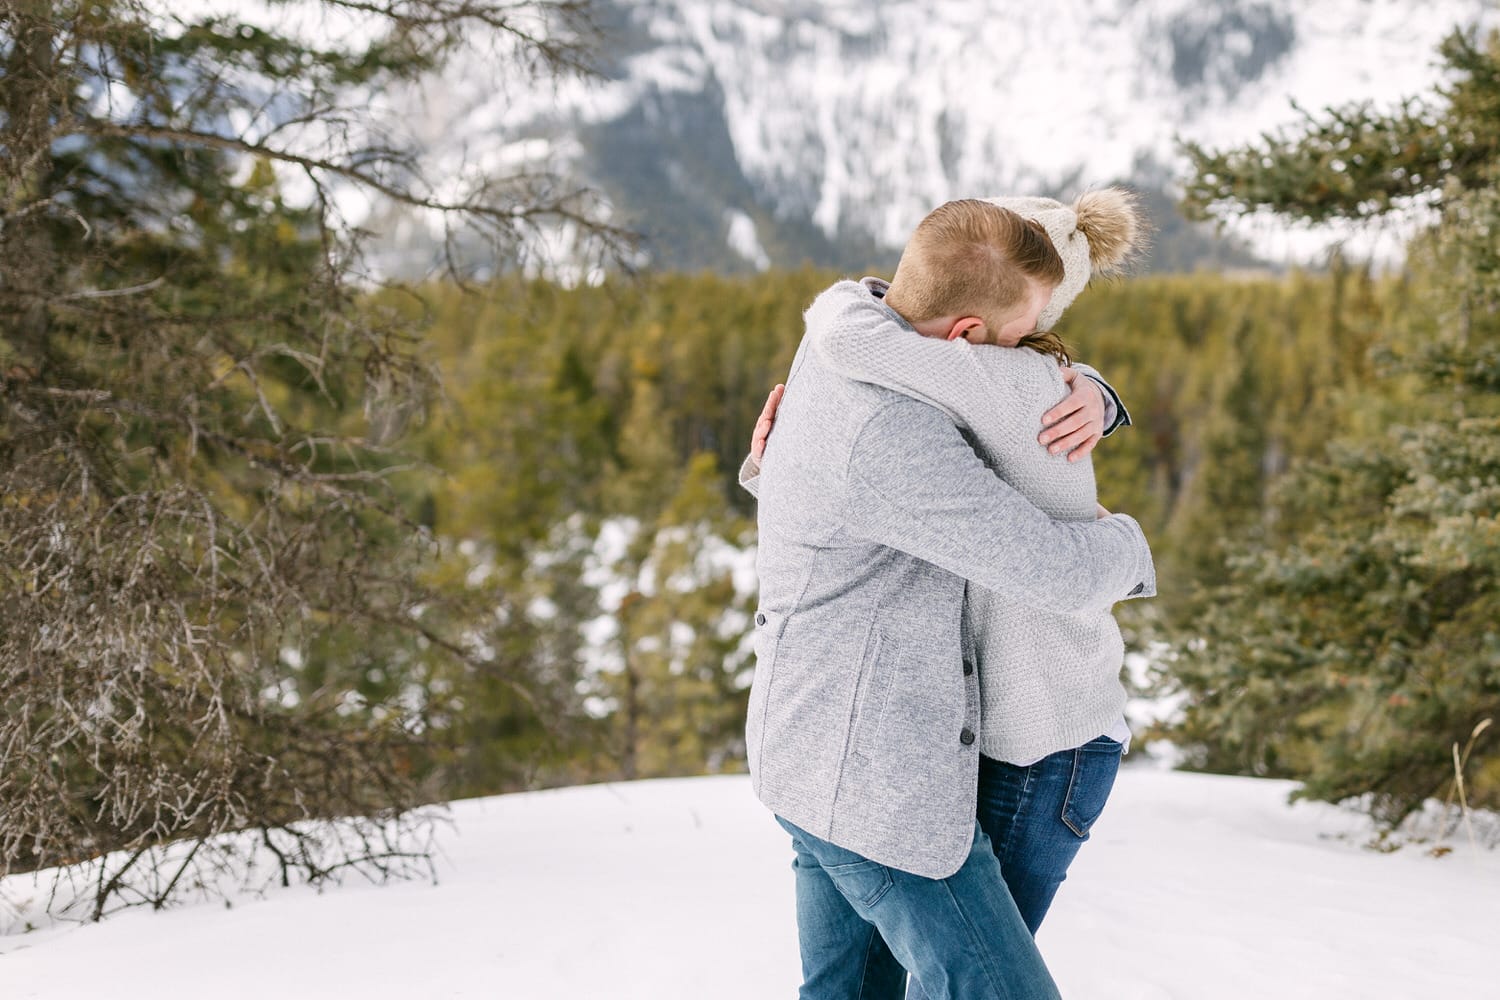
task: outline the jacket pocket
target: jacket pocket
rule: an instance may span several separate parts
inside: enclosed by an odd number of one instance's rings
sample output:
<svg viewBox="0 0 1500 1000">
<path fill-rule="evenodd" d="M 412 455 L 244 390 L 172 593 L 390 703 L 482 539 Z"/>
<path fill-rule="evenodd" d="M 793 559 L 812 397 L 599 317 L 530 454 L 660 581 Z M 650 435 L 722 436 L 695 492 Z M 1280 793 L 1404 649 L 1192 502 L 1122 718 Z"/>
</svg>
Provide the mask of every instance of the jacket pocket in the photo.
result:
<svg viewBox="0 0 1500 1000">
<path fill-rule="evenodd" d="M 889 697 L 894 667 L 882 656 L 885 645 L 882 634 L 877 630 L 872 630 L 867 651 L 862 661 L 852 738 L 853 752 L 868 759 L 874 752 Z"/>
<path fill-rule="evenodd" d="M 756 663 L 747 710 L 746 725 L 747 755 L 753 777 L 757 777 L 759 753 L 769 715 L 777 652 L 786 621 L 784 616 L 758 609 L 755 616 L 754 648 Z"/>
</svg>

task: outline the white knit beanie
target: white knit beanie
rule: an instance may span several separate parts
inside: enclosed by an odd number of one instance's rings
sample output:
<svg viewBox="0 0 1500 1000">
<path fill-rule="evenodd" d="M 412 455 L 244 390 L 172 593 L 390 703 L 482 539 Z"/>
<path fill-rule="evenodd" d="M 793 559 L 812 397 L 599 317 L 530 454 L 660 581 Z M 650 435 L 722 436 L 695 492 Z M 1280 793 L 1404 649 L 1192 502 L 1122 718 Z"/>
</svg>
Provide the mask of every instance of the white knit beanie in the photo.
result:
<svg viewBox="0 0 1500 1000">
<path fill-rule="evenodd" d="M 1036 323 L 1039 331 L 1050 330 L 1064 311 L 1087 285 L 1092 274 L 1117 271 L 1133 255 L 1143 248 L 1145 235 L 1136 195 L 1121 188 L 1106 188 L 1082 194 L 1071 208 L 1050 198 L 1030 197 L 992 197 L 984 200 L 1042 224 L 1063 262 L 1065 274 Z"/>
</svg>

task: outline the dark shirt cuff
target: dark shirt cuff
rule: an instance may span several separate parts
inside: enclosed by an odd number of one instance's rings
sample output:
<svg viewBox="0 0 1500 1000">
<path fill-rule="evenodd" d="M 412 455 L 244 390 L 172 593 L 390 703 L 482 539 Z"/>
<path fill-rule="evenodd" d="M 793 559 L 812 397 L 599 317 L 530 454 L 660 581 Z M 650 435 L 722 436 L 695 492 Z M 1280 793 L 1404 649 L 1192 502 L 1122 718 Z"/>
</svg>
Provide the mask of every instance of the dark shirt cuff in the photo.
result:
<svg viewBox="0 0 1500 1000">
<path fill-rule="evenodd" d="M 1105 427 L 1102 436 L 1106 437 L 1122 426 L 1132 426 L 1132 420 L 1121 399 L 1111 386 L 1102 379 L 1083 373 L 1087 377 L 1100 386 L 1106 397 L 1106 408 L 1112 401 L 1115 413 L 1115 419 Z"/>
</svg>

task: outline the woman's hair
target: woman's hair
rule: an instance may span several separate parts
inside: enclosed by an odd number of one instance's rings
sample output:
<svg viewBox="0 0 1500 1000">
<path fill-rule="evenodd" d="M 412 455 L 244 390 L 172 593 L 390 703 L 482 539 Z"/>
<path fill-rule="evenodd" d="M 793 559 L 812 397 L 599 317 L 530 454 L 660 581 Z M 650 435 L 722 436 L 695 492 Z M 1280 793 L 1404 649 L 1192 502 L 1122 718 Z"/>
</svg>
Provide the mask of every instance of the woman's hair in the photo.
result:
<svg viewBox="0 0 1500 1000">
<path fill-rule="evenodd" d="M 885 301 L 909 322 L 918 323 L 939 317 L 972 315 L 981 318 L 990 330 L 998 330 L 1016 306 L 1026 300 L 1030 280 L 1052 289 L 1064 279 L 1064 263 L 1041 225 L 1004 208 L 972 198 L 943 203 L 920 222 L 902 255 Z M 1021 344 L 1065 357 L 1060 339 L 1046 333 L 1024 339 Z"/>
<path fill-rule="evenodd" d="M 1071 360 L 1067 346 L 1054 329 L 1045 331 L 1038 331 L 1021 339 L 1016 346 L 1029 348 L 1038 352 L 1050 355 L 1061 365 L 1067 366 L 1071 364 Z"/>
</svg>

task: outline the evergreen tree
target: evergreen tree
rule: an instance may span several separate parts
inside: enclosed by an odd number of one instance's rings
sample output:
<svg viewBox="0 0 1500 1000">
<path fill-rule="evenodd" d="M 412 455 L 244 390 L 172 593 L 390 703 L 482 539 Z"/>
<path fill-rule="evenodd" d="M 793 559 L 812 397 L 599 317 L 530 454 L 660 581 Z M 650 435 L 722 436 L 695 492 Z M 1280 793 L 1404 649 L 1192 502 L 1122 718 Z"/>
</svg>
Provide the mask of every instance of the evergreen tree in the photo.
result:
<svg viewBox="0 0 1500 1000">
<path fill-rule="evenodd" d="M 485 665 L 423 575 L 431 539 L 390 484 L 409 460 L 393 449 L 404 427 L 424 414 L 437 385 L 409 322 L 361 297 L 360 235 L 334 207 L 351 190 L 427 213 L 488 239 L 495 265 L 505 267 L 551 220 L 610 238 L 618 234 L 587 222 L 588 203 L 542 174 L 482 178 L 450 197 L 377 109 L 385 92 L 436 67 L 467 33 L 494 38 L 496 55 L 542 77 L 579 69 L 586 39 L 585 6 L 570 0 L 269 3 L 214 12 L 127 0 L 21 0 L 0 5 L 0 609 L 0 874 L 96 858 L 87 911 L 95 917 L 124 900 L 163 904 L 184 889 L 215 885 L 214 869 L 234 861 L 235 844 L 216 835 L 249 827 L 288 877 L 322 878 L 353 865 L 374 876 L 422 864 L 421 826 L 408 810 L 435 792 L 419 782 L 430 761 L 422 736 L 441 711 L 423 677 L 435 655 Z M 178 837 L 193 844 L 182 853 L 156 850 Z"/>
<path fill-rule="evenodd" d="M 735 767 L 743 761 L 743 719 L 748 700 L 749 660 L 746 638 L 755 593 L 736 578 L 735 563 L 743 564 L 749 547 L 744 524 L 726 512 L 714 456 L 700 452 L 670 484 L 675 493 L 652 522 L 629 521 L 633 531 L 621 559 L 611 565 L 609 581 L 619 589 L 617 600 L 601 587 L 601 605 L 612 617 L 607 667 L 595 677 L 599 698 L 609 710 L 611 752 L 625 778 L 701 773 Z"/>
<path fill-rule="evenodd" d="M 1304 795 L 1331 800 L 1364 795 L 1375 816 L 1393 823 L 1455 783 L 1454 751 L 1485 719 L 1500 716 L 1500 193 L 1500 35 L 1482 43 L 1455 33 L 1441 49 L 1455 82 L 1432 97 L 1408 100 L 1389 114 L 1363 104 L 1309 117 L 1296 129 L 1226 153 L 1191 149 L 1196 175 L 1188 188 L 1192 205 L 1212 215 L 1264 209 L 1305 220 L 1374 218 L 1419 202 L 1430 205 L 1437 219 L 1409 245 L 1404 310 L 1383 337 L 1377 357 L 1388 377 L 1383 400 L 1362 402 L 1366 416 L 1317 460 L 1300 465 L 1276 497 L 1281 527 L 1267 547 L 1241 548 L 1224 583 L 1205 592 L 1191 640 L 1181 652 L 1177 677 L 1192 697 L 1182 729 L 1204 767 L 1302 777 Z M 1500 806 L 1500 750 L 1492 736 L 1477 740 L 1467 764 L 1470 802 Z"/>
</svg>

